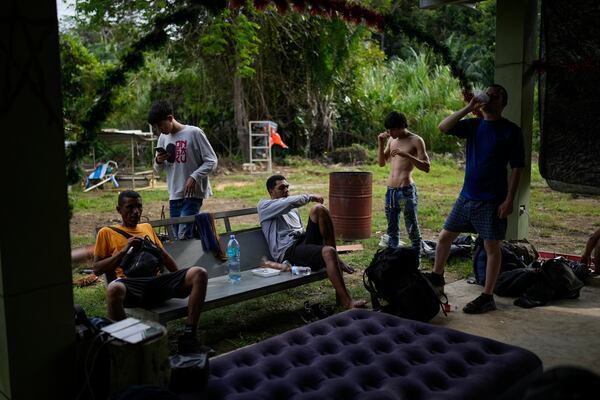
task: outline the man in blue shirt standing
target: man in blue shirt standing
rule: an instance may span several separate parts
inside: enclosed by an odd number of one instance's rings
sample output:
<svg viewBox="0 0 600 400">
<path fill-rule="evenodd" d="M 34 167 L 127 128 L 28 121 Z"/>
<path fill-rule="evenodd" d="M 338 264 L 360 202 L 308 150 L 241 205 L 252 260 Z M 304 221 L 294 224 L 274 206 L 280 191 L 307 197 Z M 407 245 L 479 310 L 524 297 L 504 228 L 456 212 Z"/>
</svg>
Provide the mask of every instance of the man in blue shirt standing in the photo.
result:
<svg viewBox="0 0 600 400">
<path fill-rule="evenodd" d="M 487 87 L 486 96 L 476 96 L 462 109 L 445 118 L 438 126 L 441 132 L 466 139 L 466 168 L 463 188 L 439 235 L 433 272 L 427 275 L 433 285 L 442 293 L 445 282 L 443 275 L 445 265 L 449 255 L 452 241 L 462 232 L 476 232 L 483 240 L 487 258 L 485 287 L 482 294 L 463 308 L 464 313 L 476 314 L 488 312 L 496 309 L 493 292 L 501 265 L 501 254 L 500 245 L 505 236 L 507 224 L 507 216 L 513 212 L 513 203 L 522 171 L 525 165 L 523 139 L 521 129 L 501 115 L 508 101 L 508 96 L 505 88 L 497 84 Z M 462 119 L 468 114 L 480 109 L 484 118 Z M 510 178 L 507 179 L 507 163 L 511 169 Z"/>
</svg>

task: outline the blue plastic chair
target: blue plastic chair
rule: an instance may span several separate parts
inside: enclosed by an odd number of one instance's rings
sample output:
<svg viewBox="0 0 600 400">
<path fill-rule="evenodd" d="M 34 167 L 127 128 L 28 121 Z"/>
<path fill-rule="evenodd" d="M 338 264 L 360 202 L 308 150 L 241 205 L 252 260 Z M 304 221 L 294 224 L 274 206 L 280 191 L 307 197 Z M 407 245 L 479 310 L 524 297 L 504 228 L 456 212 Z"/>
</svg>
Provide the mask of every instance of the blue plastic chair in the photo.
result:
<svg viewBox="0 0 600 400">
<path fill-rule="evenodd" d="M 83 192 L 87 192 L 100 186 L 110 181 L 115 189 L 119 187 L 116 177 L 118 166 L 116 162 L 113 161 L 109 161 L 105 163 L 98 164 L 94 171 L 90 173 L 86 179 L 86 188 Z"/>
</svg>

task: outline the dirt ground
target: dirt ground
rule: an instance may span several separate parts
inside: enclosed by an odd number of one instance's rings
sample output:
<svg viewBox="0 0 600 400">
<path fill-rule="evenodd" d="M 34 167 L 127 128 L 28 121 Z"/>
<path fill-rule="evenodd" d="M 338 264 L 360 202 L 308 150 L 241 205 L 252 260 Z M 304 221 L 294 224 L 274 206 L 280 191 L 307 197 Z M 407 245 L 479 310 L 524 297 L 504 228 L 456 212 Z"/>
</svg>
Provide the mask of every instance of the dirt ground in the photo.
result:
<svg viewBox="0 0 600 400">
<path fill-rule="evenodd" d="M 541 234 L 539 229 L 534 226 L 530 225 L 528 239 L 534 246 L 538 250 L 567 254 L 581 255 L 589 237 L 598 226 L 597 224 L 600 220 L 590 222 L 589 217 L 577 216 L 571 216 L 568 220 L 568 225 L 580 228 L 574 229 L 554 230 L 551 235 L 545 234 Z M 589 229 L 580 229 L 589 225 Z"/>
<path fill-rule="evenodd" d="M 72 236 L 81 236 L 85 235 L 94 236 L 96 227 L 120 222 L 119 216 L 114 209 L 106 212 L 79 212 L 74 214 L 70 222 L 70 232 Z M 255 206 L 255 204 L 247 204 L 240 200 L 234 199 L 225 199 L 221 198 L 217 199 L 213 197 L 203 201 L 202 212 L 212 212 L 250 207 Z M 168 198 L 161 202 L 144 202 L 144 208 L 142 220 L 148 221 L 160 219 L 164 216 L 169 217 L 169 205 Z M 221 190 L 228 186 L 237 187 L 243 187 L 249 183 L 242 181 L 234 182 L 230 181 L 223 183 L 218 182 L 218 178 L 214 179 L 211 178 L 211 183 L 216 190 Z M 229 175 L 233 173 L 239 173 L 242 171 L 231 163 L 227 163 L 223 166 L 220 165 L 217 175 Z M 257 219 L 253 216 L 236 217 L 236 223 L 252 223 Z M 293 171 L 293 168 L 277 166 L 277 172 L 285 175 Z M 155 183 L 155 189 L 164 188 L 166 191 L 166 184 L 163 180 Z M 116 196 L 117 191 L 115 191 L 115 200 Z M 143 197 L 143 191 L 140 192 Z"/>
<path fill-rule="evenodd" d="M 81 212 L 75 213 L 71 219 L 70 230 L 72 236 L 83 236 L 88 235 L 93 238 L 96 227 L 122 222 L 119 216 L 115 210 L 103 212 Z M 252 205 L 244 203 L 243 201 L 235 199 L 219 199 L 211 198 L 203 202 L 202 211 L 207 212 L 213 212 L 240 208 L 251 207 Z M 169 202 L 166 198 L 165 201 L 157 202 L 144 202 L 144 213 L 142 216 L 142 221 L 151 221 L 163 218 L 163 216 L 169 217 Z M 246 217 L 239 217 L 235 220 L 241 223 L 250 223 L 257 219 L 250 216 Z M 243 186 L 245 182 L 237 182 L 232 185 Z M 159 183 L 156 188 L 163 186 L 166 188 L 166 185 Z M 145 194 L 141 192 L 142 196 Z"/>
<path fill-rule="evenodd" d="M 72 236 L 88 235 L 93 236 L 96 227 L 120 222 L 120 218 L 116 211 L 109 211 L 105 212 L 80 212 L 73 215 L 70 224 L 70 231 Z M 207 212 L 213 212 L 225 210 L 249 207 L 251 206 L 240 201 L 231 199 L 211 199 L 206 200 L 201 210 Z M 166 199 L 164 202 L 145 202 L 142 220 L 148 221 L 160 219 L 163 211 L 167 218 L 169 213 L 168 202 Z M 240 217 L 236 220 L 242 223 L 249 223 L 256 219 L 251 216 Z"/>
</svg>

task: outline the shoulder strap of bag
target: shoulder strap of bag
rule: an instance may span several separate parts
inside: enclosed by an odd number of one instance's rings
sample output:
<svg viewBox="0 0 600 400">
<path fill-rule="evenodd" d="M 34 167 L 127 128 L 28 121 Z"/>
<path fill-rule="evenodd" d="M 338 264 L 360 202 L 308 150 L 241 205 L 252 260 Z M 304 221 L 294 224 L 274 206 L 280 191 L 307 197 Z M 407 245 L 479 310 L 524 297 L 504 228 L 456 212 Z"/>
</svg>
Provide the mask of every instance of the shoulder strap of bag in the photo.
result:
<svg viewBox="0 0 600 400">
<path fill-rule="evenodd" d="M 114 231 L 120 234 L 126 238 L 128 239 L 134 236 L 118 228 L 113 226 L 112 226 L 107 227 Z"/>
<path fill-rule="evenodd" d="M 118 228 L 113 226 L 109 226 L 108 228 L 109 228 L 125 237 L 125 238 L 129 239 L 130 238 L 134 236 Z M 146 236 L 143 238 L 147 238 L 153 245 L 157 246 L 148 235 L 144 235 Z"/>
<path fill-rule="evenodd" d="M 436 298 L 444 315 L 447 317 L 447 313 L 444 306 L 448 306 L 448 298 L 446 294 L 442 292 L 439 297 L 438 295 L 436 290 L 428 279 L 419 271 L 417 271 L 417 273 L 421 280 L 425 282 L 426 286 L 429 287 L 429 288 L 431 292 Z M 443 297 L 443 300 L 440 298 L 441 297 Z"/>
<path fill-rule="evenodd" d="M 379 295 L 374 286 L 369 276 L 368 275 L 366 269 L 363 273 L 363 283 L 366 290 L 370 293 L 371 301 L 372 306 L 374 311 L 378 311 L 381 309 L 381 305 L 379 301 Z"/>
</svg>

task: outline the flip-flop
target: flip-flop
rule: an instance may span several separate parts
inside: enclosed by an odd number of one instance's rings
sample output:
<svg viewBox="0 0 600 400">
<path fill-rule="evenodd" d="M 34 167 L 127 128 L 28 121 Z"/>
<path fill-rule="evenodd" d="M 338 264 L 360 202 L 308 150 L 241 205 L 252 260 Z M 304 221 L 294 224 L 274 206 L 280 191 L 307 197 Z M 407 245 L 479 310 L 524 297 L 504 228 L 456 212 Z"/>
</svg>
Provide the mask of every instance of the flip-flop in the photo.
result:
<svg viewBox="0 0 600 400">
<path fill-rule="evenodd" d="M 311 306 L 312 311 L 314 315 L 318 317 L 318 319 L 321 319 L 326 318 L 334 314 L 334 310 L 333 307 L 324 305 L 320 303 L 316 303 Z"/>
<path fill-rule="evenodd" d="M 340 267 L 342 271 L 347 273 L 349 274 L 353 274 L 355 271 L 356 270 L 344 262 L 342 261 L 340 261 Z"/>
<path fill-rule="evenodd" d="M 304 322 L 308 324 L 309 323 L 314 322 L 319 320 L 319 317 L 314 313 L 313 309 L 314 305 L 312 307 L 310 304 L 308 300 L 307 299 L 304 303 L 304 308 L 300 313 L 301 318 Z"/>
</svg>

